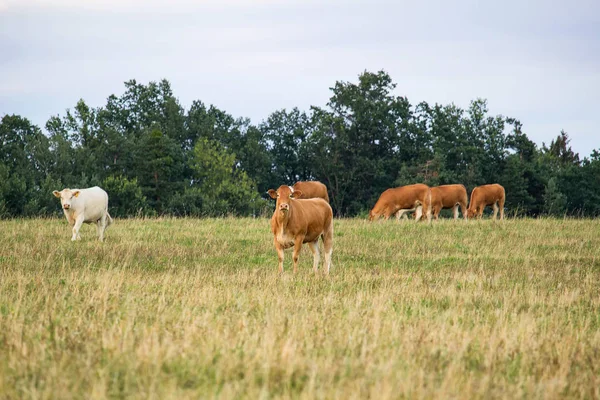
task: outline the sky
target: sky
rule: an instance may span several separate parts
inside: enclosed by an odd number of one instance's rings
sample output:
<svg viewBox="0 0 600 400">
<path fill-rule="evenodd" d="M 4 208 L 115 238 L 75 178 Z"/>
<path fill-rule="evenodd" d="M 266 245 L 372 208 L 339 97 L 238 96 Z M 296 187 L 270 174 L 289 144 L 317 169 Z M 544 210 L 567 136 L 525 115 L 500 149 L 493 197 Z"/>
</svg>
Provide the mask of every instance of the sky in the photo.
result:
<svg viewBox="0 0 600 400">
<path fill-rule="evenodd" d="M 135 79 L 142 84 L 167 78 L 181 104 L 187 109 L 195 99 L 211 104 L 237 117 L 249 117 L 256 125 L 278 109 L 297 107 L 308 112 L 310 105 L 325 106 L 336 81 L 356 81 L 360 72 L 385 70 L 397 85 L 395 95 L 406 96 L 413 106 L 422 101 L 466 107 L 476 98 L 487 99 L 490 114 L 514 117 L 523 122 L 523 130 L 536 144 L 549 143 L 564 129 L 570 136 L 573 149 L 583 157 L 600 148 L 600 1 L 506 0 L 499 2 L 460 0 L 449 1 L 313 0 L 170 0 L 0 0 L 0 115 L 19 114 L 42 128 L 51 115 L 62 115 L 81 98 L 92 107 L 104 106 L 109 95 L 121 95 L 126 80 Z"/>
</svg>

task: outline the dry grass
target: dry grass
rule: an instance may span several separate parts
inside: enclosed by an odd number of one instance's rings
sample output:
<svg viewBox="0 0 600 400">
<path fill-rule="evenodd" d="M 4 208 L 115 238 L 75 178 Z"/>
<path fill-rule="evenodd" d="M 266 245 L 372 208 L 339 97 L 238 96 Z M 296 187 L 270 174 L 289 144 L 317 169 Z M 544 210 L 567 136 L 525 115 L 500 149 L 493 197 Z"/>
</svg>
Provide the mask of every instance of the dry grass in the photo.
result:
<svg viewBox="0 0 600 400">
<path fill-rule="evenodd" d="M 0 221 L 0 398 L 222 398 L 599 398 L 600 390 L 600 227 L 597 220 L 509 220 L 502 223 L 441 221 L 430 226 L 408 222 L 370 224 L 362 220 L 336 220 L 333 265 L 330 277 L 313 275 L 311 251 L 303 248 L 298 275 L 291 274 L 291 253 L 287 250 L 284 276 L 276 274 L 277 262 L 267 219 L 151 220 L 119 220 L 107 230 L 107 243 L 94 241 L 95 227 L 83 226 L 81 242 L 71 243 L 69 229 L 63 220 Z"/>
</svg>

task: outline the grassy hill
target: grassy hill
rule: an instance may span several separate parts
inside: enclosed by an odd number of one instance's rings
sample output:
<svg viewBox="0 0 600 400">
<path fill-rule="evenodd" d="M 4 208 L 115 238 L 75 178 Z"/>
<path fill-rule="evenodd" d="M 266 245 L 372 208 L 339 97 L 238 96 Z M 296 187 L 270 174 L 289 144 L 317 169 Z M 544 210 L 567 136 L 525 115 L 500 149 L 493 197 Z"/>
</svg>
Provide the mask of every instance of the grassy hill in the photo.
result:
<svg viewBox="0 0 600 400">
<path fill-rule="evenodd" d="M 83 226 L 81 241 L 70 243 L 71 232 L 65 220 L 0 220 L 0 398 L 234 398 L 298 397 L 303 398 L 591 398 L 600 396 L 600 223 L 596 220 L 570 220 L 442 221 L 430 225 L 410 221 L 373 223 L 358 219 L 336 220 L 333 266 L 329 277 L 312 273 L 312 255 L 307 247 L 302 250 L 298 275 L 291 273 L 291 250 L 286 251 L 285 274 L 279 275 L 268 219 L 200 219 L 117 220 L 107 231 L 105 244 L 95 240 L 95 226 Z"/>
</svg>

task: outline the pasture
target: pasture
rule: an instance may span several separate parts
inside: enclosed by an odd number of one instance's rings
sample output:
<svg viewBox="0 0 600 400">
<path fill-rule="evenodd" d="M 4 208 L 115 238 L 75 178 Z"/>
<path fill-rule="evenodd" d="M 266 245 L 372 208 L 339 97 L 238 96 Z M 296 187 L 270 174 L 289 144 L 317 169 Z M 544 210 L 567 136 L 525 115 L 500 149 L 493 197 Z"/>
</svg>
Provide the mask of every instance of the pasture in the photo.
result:
<svg viewBox="0 0 600 400">
<path fill-rule="evenodd" d="M 429 225 L 410 221 L 371 223 L 357 219 L 336 220 L 332 269 L 329 277 L 312 273 L 312 255 L 305 244 L 300 257 L 299 274 L 291 273 L 291 250 L 285 251 L 284 274 L 279 276 L 268 219 L 180 219 L 118 220 L 106 231 L 106 243 L 97 242 L 95 226 L 83 225 L 81 242 L 70 242 L 71 231 L 64 219 L 0 220 L 0 398 L 122 398 L 362 398 L 600 398 L 600 222 L 596 220 L 529 219 L 500 222 L 443 220 Z"/>
</svg>

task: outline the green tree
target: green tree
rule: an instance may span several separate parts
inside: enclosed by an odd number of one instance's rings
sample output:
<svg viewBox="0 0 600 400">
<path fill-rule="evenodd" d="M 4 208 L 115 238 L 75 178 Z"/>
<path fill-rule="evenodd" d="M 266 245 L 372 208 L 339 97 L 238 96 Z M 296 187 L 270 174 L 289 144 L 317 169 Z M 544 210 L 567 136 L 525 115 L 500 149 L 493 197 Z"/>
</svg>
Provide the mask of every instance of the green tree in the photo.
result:
<svg viewBox="0 0 600 400">
<path fill-rule="evenodd" d="M 415 139 L 410 130 L 411 107 L 407 99 L 393 94 L 396 86 L 389 75 L 383 71 L 372 73 L 366 71 L 358 77 L 358 83 L 344 82 L 337 82 L 332 89 L 332 96 L 327 104 L 328 109 L 313 108 L 313 116 L 314 132 L 311 136 L 312 150 L 316 178 L 326 181 L 331 191 L 331 200 L 337 215 L 351 215 L 365 209 L 367 204 L 372 203 L 380 193 L 395 181 L 404 159 L 408 160 L 414 155 Z"/>
<path fill-rule="evenodd" d="M 229 152 L 236 155 L 237 166 L 248 174 L 257 184 L 259 188 L 266 191 L 271 180 L 271 156 L 267 148 L 267 140 L 263 131 L 250 124 L 250 120 L 243 118 L 235 118 L 229 114 L 213 106 L 207 107 L 201 101 L 194 101 L 186 116 L 187 134 L 185 144 L 191 149 L 199 138 L 204 138 L 218 142 Z"/>
<path fill-rule="evenodd" d="M 561 130 L 561 133 L 553 140 L 547 149 L 543 144 L 543 150 L 551 155 L 556 158 L 559 163 L 564 166 L 571 165 L 580 165 L 579 155 L 572 150 L 571 146 L 569 146 L 570 140 L 567 133 L 563 130 Z"/>
<path fill-rule="evenodd" d="M 137 142 L 134 155 L 135 174 L 138 182 L 142 189 L 142 193 L 147 197 L 149 203 L 159 214 L 164 212 L 163 208 L 169 203 L 171 197 L 177 192 L 183 189 L 184 183 L 182 174 L 183 166 L 182 161 L 183 157 L 182 150 L 173 139 L 165 135 L 159 128 L 155 127 L 147 131 Z"/>
<path fill-rule="evenodd" d="M 600 215 L 600 163 L 597 152 L 582 160 L 571 148 L 569 136 L 564 131 L 547 146 L 538 149 L 523 131 L 522 123 L 514 118 L 490 115 L 486 99 L 475 99 L 465 110 L 453 104 L 431 106 L 423 101 L 413 108 L 406 98 L 395 95 L 396 85 L 387 73 L 364 71 L 355 82 L 338 81 L 331 89 L 331 97 L 325 107 L 311 107 L 310 114 L 297 109 L 275 111 L 259 126 L 196 100 L 187 111 L 179 104 L 167 80 L 142 84 L 134 80 L 126 82 L 123 95 L 110 95 L 104 107 L 91 108 L 82 99 L 62 116 L 52 116 L 46 124 L 47 136 L 23 117 L 5 115 L 0 122 L 0 217 L 23 215 L 46 215 L 61 212 L 58 204 L 48 193 L 63 186 L 74 187 L 107 186 L 117 215 L 164 213 L 180 215 L 256 214 L 262 205 L 257 195 L 281 184 L 310 179 L 321 180 L 329 187 L 332 206 L 337 215 L 356 215 L 371 207 L 383 190 L 393 186 L 422 182 L 432 185 L 461 182 L 469 189 L 481 184 L 497 182 L 506 187 L 508 208 L 530 215 L 545 213 L 588 215 Z"/>
<path fill-rule="evenodd" d="M 522 125 L 517 119 L 507 118 L 506 123 L 514 128 L 506 137 L 506 150 L 511 153 L 505 160 L 502 173 L 499 174 L 499 183 L 504 186 L 507 194 L 506 208 L 517 210 L 522 214 L 538 215 L 544 211 L 544 205 L 545 201 L 543 197 L 545 187 L 548 179 L 536 145 L 522 132 Z"/>
<path fill-rule="evenodd" d="M 564 215 L 566 210 L 567 200 L 566 196 L 561 192 L 557 184 L 557 181 L 555 177 L 551 177 L 548 183 L 545 188 L 544 195 L 544 210 L 546 214 L 555 216 L 559 216 Z"/>
<path fill-rule="evenodd" d="M 311 180 L 313 176 L 310 149 L 308 143 L 308 137 L 310 133 L 310 119 L 306 114 L 295 108 L 288 112 L 284 109 L 273 112 L 259 127 L 267 142 L 272 165 L 272 175 L 269 182 L 271 187 L 277 187 L 282 184 L 292 184 L 301 180 Z"/>
<path fill-rule="evenodd" d="M 521 160 L 516 155 L 512 155 L 507 158 L 506 166 L 501 176 L 499 176 L 498 182 L 505 188 L 506 198 L 505 207 L 521 215 L 525 215 L 534 203 L 535 199 L 529 194 L 528 189 L 529 185 L 528 178 L 528 165 Z"/>
<path fill-rule="evenodd" d="M 119 176 L 108 176 L 102 183 L 103 188 L 109 195 L 109 212 L 112 217 L 121 217 L 147 215 L 152 214 L 152 210 L 148 206 L 147 200 L 142 191 L 136 179 L 129 180 L 125 177 Z"/>
<path fill-rule="evenodd" d="M 446 180 L 440 183 L 454 183 L 459 182 L 468 187 L 472 187 L 482 183 L 479 166 L 480 154 L 483 150 L 483 142 L 477 134 L 477 130 L 473 127 L 469 121 L 465 121 L 464 110 L 452 104 L 445 106 L 437 104 L 429 110 L 429 121 L 432 139 L 432 147 L 434 155 L 444 163 L 438 166 L 440 175 L 442 171 Z"/>
<path fill-rule="evenodd" d="M 35 214 L 38 200 L 43 194 L 43 184 L 51 170 L 52 158 L 49 148 L 48 138 L 42 134 L 41 130 L 26 119 L 16 115 L 4 115 L 0 121 L 0 177 L 2 181 L 0 188 L 1 193 L 0 212 L 8 216 L 31 215 Z M 44 214 L 50 211 L 45 208 L 39 211 Z"/>
<path fill-rule="evenodd" d="M 537 154 L 537 148 L 534 142 L 529 139 L 522 131 L 522 123 L 514 118 L 506 118 L 506 123 L 513 126 L 513 131 L 506 137 L 506 146 L 510 149 L 514 150 L 521 160 L 528 162 L 532 162 Z"/>
<path fill-rule="evenodd" d="M 591 158 L 585 158 L 580 165 L 570 163 L 566 166 L 560 169 L 556 176 L 558 186 L 567 199 L 567 210 L 569 214 L 584 216 L 596 216 L 600 215 L 600 154 L 597 150 L 592 153 Z"/>
<path fill-rule="evenodd" d="M 50 150 L 53 157 L 53 162 L 51 168 L 53 175 L 60 177 L 63 183 L 75 187 L 79 186 L 78 181 L 81 170 L 78 164 L 78 159 L 77 150 L 74 146 L 74 141 L 70 133 L 66 127 L 64 120 L 57 116 L 53 116 L 46 122 L 46 128 L 49 134 Z"/>
<path fill-rule="evenodd" d="M 193 187 L 186 190 L 185 195 L 189 197 L 201 196 L 201 200 L 195 199 L 194 204 L 201 203 L 203 214 L 208 215 L 219 215 L 230 214 L 247 215 L 259 212 L 264 204 L 257 193 L 255 184 L 243 170 L 236 168 L 236 159 L 235 154 L 230 153 L 218 142 L 204 138 L 199 138 L 196 143 L 191 162 L 191 167 L 194 173 L 193 180 Z"/>
</svg>

